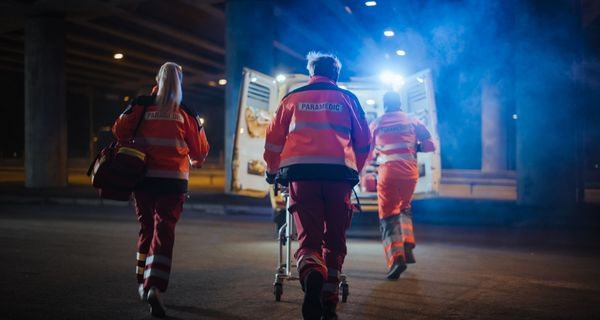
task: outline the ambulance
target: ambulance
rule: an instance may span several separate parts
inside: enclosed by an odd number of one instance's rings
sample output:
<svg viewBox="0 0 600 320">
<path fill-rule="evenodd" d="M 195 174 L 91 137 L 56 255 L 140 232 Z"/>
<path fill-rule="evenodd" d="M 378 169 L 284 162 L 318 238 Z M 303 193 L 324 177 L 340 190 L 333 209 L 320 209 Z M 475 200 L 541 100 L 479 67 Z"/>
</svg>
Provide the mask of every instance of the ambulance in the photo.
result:
<svg viewBox="0 0 600 320">
<path fill-rule="evenodd" d="M 267 127 L 276 111 L 279 103 L 287 93 L 307 84 L 308 76 L 299 74 L 269 76 L 246 67 L 243 72 L 233 156 L 232 171 L 226 185 L 228 193 L 262 198 L 270 194 L 272 206 L 276 210 L 280 210 L 285 203 L 273 191 L 273 187 L 265 182 L 266 165 L 263 156 Z M 348 82 L 338 82 L 338 86 L 354 93 L 359 100 L 369 123 L 383 114 L 383 95 L 390 90 L 398 91 L 402 100 L 402 110 L 419 119 L 427 126 L 437 147 L 434 153 L 418 153 L 419 180 L 416 187 L 415 198 L 435 196 L 438 192 L 441 176 L 440 147 L 437 126 L 437 118 L 431 70 L 424 70 L 406 77 L 387 72 L 377 76 L 358 78 L 353 78 Z M 377 174 L 377 164 L 367 164 L 361 175 L 361 182 L 354 188 L 355 194 L 353 202 L 360 205 L 362 213 L 377 213 L 377 192 L 376 188 Z"/>
</svg>

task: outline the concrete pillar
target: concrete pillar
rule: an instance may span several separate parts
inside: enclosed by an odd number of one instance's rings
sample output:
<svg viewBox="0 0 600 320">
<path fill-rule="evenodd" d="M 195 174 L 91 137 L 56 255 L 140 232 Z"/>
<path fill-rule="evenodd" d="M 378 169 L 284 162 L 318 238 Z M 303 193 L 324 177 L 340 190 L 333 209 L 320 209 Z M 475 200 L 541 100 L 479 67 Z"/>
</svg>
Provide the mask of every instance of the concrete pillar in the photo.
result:
<svg viewBox="0 0 600 320">
<path fill-rule="evenodd" d="M 272 74 L 274 50 L 273 44 L 274 36 L 274 17 L 272 1 L 268 0 L 247 1 L 243 0 L 231 0 L 226 2 L 226 74 L 227 82 L 225 101 L 225 167 L 226 181 L 230 181 L 232 167 L 233 145 L 238 113 L 238 102 L 243 68 L 248 67 L 266 74 Z"/>
<path fill-rule="evenodd" d="M 522 205 L 558 207 L 574 205 L 576 200 L 576 129 L 574 123 L 574 118 L 576 107 L 575 85 L 572 76 L 573 67 L 576 57 L 579 30 L 577 22 L 578 13 L 575 9 L 575 0 L 556 0 L 538 1 L 515 1 L 518 5 L 516 21 L 516 53 L 515 60 L 516 94 L 515 99 L 518 118 L 516 126 L 517 142 L 517 183 L 518 203 Z"/>
<path fill-rule="evenodd" d="M 482 172 L 497 172 L 507 170 L 507 154 L 506 125 L 504 117 L 503 107 L 500 89 L 497 83 L 487 80 L 482 83 L 481 96 L 481 109 L 482 151 L 481 168 Z"/>
<path fill-rule="evenodd" d="M 25 184 L 28 188 L 47 187 L 62 187 L 67 185 L 67 128 L 65 96 L 65 22 L 63 17 L 53 16 L 38 16 L 27 18 L 25 29 L 25 171 L 26 175 Z"/>
</svg>

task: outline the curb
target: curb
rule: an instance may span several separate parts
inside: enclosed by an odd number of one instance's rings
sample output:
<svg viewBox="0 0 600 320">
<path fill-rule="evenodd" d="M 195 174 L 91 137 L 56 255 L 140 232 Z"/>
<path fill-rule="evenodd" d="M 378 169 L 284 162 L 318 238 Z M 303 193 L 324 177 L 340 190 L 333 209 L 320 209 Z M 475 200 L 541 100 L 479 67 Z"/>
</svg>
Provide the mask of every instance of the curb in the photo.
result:
<svg viewBox="0 0 600 320">
<path fill-rule="evenodd" d="M 126 207 L 133 207 L 132 201 L 127 202 L 123 201 L 84 198 L 64 197 L 21 196 L 8 196 L 2 195 L 0 198 L 0 204 L 45 204 L 68 205 L 95 206 Z M 264 206 L 253 206 L 235 205 L 208 203 L 192 203 L 188 202 L 183 205 L 184 209 L 196 211 L 201 213 L 205 213 L 219 215 L 257 215 L 270 216 L 273 208 Z"/>
</svg>

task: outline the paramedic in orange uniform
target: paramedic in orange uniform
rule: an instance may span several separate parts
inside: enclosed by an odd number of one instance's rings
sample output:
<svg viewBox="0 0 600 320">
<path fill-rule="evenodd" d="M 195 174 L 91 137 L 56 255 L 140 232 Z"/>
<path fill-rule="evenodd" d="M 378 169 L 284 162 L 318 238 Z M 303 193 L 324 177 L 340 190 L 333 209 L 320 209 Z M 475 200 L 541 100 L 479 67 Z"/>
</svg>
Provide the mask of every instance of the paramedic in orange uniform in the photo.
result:
<svg viewBox="0 0 600 320">
<path fill-rule="evenodd" d="M 196 113 L 182 104 L 182 71 L 180 66 L 168 61 L 160 69 L 156 78 L 157 84 L 152 96 L 137 97 L 113 125 L 113 133 L 120 142 L 125 143 L 130 139 L 136 125 L 145 107 L 144 118 L 135 137 L 135 144 L 142 147 L 146 155 L 146 175 L 134 192 L 135 207 L 137 218 L 140 224 L 136 269 L 140 298 L 150 303 L 152 316 L 164 317 L 166 311 L 160 294 L 166 291 L 170 274 L 176 224 L 180 217 L 188 184 L 190 166 L 200 167 L 208 154 L 209 148 L 205 133 Z"/>
<path fill-rule="evenodd" d="M 400 275 L 407 267 L 406 263 L 416 263 L 412 251 L 415 246 L 412 220 L 411 201 L 419 175 L 417 163 L 417 152 L 432 152 L 436 150 L 430 133 L 423 123 L 400 110 L 401 100 L 398 93 L 392 91 L 384 94 L 384 114 L 372 122 L 370 126 L 373 140 L 371 157 L 376 158 L 379 165 L 377 186 L 379 219 L 381 227 L 383 244 L 389 270 L 386 278 L 392 280 L 398 279 Z"/>
<path fill-rule="evenodd" d="M 358 182 L 358 173 L 362 170 L 370 149 L 370 133 L 363 110 L 354 94 L 336 85 L 341 65 L 334 55 L 311 52 L 307 55 L 310 79 L 307 85 L 290 92 L 281 102 L 275 116 L 267 130 L 264 158 L 267 163 L 267 181 L 273 182 L 276 176 L 279 183 L 290 185 L 290 211 L 294 217 L 298 233 L 299 247 L 295 254 L 301 283 L 305 293 L 302 311 L 304 319 L 336 319 L 339 279 L 346 252 L 346 231 L 350 224 L 352 213 L 352 205 L 350 199 L 351 190 Z"/>
</svg>

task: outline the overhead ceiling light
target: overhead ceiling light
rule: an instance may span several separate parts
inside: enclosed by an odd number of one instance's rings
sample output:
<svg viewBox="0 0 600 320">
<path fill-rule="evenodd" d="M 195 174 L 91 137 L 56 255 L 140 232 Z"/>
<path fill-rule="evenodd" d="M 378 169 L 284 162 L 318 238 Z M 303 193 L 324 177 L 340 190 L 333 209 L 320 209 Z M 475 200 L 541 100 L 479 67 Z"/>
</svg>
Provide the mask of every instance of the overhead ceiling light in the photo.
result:
<svg viewBox="0 0 600 320">
<path fill-rule="evenodd" d="M 113 56 L 114 59 L 119 60 L 123 59 L 124 58 L 124 54 L 122 53 L 115 53 Z"/>
<path fill-rule="evenodd" d="M 225 79 L 219 79 L 218 82 L 219 85 L 223 86 L 227 84 L 227 80 Z"/>
<path fill-rule="evenodd" d="M 375 104 L 375 100 L 373 99 L 369 99 L 367 100 L 366 101 L 367 105 L 373 105 Z"/>
<path fill-rule="evenodd" d="M 199 121 L 200 125 L 204 125 L 205 121 L 206 120 L 202 117 L 198 117 L 198 123 Z"/>
<path fill-rule="evenodd" d="M 377 4 L 377 2 L 375 1 L 366 1 L 365 4 L 365 6 L 369 7 L 376 6 Z"/>
<path fill-rule="evenodd" d="M 256 82 L 257 81 L 257 77 L 252 77 L 251 80 L 251 82 Z"/>
<path fill-rule="evenodd" d="M 404 56 L 406 55 L 406 51 L 401 49 L 400 49 L 396 51 L 396 54 L 399 56 Z"/>
<path fill-rule="evenodd" d="M 380 80 L 385 84 L 397 86 L 398 85 L 403 85 L 404 83 L 404 79 L 401 75 L 393 73 L 389 71 L 385 71 L 380 74 Z"/>
<path fill-rule="evenodd" d="M 286 80 L 286 76 L 282 74 L 280 74 L 276 76 L 276 81 L 282 83 L 280 82 L 284 82 Z"/>
<path fill-rule="evenodd" d="M 352 11 L 350 7 L 349 6 L 345 6 L 344 8 L 345 10 L 348 14 L 352 14 Z"/>
<path fill-rule="evenodd" d="M 394 31 L 390 30 L 385 30 L 384 32 L 384 36 L 389 37 L 393 37 L 395 35 Z"/>
</svg>

